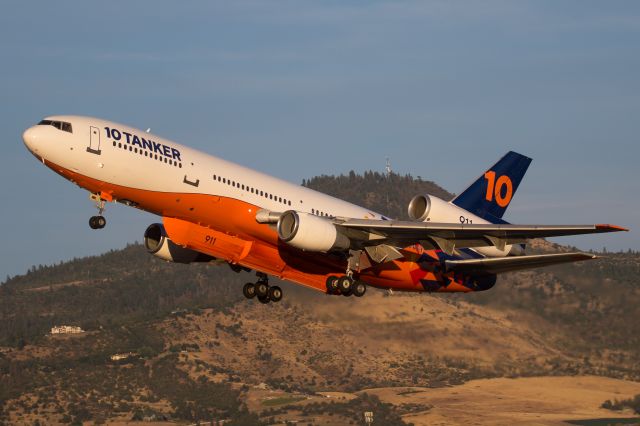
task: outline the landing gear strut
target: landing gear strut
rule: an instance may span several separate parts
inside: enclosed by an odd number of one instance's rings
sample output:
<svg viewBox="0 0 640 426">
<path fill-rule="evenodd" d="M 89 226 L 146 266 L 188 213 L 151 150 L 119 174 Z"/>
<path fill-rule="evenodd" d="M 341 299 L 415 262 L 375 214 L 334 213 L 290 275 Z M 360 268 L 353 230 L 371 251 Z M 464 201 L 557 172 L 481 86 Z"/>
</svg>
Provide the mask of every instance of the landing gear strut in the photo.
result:
<svg viewBox="0 0 640 426">
<path fill-rule="evenodd" d="M 98 216 L 92 216 L 89 221 L 89 225 L 91 229 L 103 229 L 106 225 L 106 219 L 102 215 L 105 208 L 106 201 L 101 198 L 100 194 L 92 194 L 90 195 L 90 199 L 94 200 L 96 204 L 96 208 L 98 209 Z"/>
<path fill-rule="evenodd" d="M 258 273 L 258 281 L 255 283 L 248 283 L 243 286 L 243 294 L 248 300 L 256 297 L 260 303 L 266 304 L 270 302 L 279 302 L 283 296 L 283 292 L 281 288 L 277 286 L 269 286 L 268 282 L 268 278 L 266 274 Z"/>
</svg>

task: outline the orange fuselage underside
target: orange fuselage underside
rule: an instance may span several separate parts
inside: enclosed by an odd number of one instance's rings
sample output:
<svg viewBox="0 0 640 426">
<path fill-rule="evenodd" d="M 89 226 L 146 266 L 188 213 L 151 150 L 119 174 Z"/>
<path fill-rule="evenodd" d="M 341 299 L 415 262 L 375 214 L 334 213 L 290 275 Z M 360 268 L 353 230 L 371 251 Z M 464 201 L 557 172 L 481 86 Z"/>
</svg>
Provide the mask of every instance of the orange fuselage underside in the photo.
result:
<svg viewBox="0 0 640 426">
<path fill-rule="evenodd" d="M 258 207 L 239 200 L 207 194 L 174 193 L 143 190 L 116 185 L 94 179 L 45 161 L 47 166 L 67 179 L 92 192 L 101 194 L 103 199 L 134 202 L 137 208 L 162 216 L 165 228 L 172 242 L 235 264 L 326 292 L 326 281 L 329 276 L 343 275 L 346 269 L 347 260 L 339 255 L 307 252 L 296 249 L 280 241 L 273 226 L 257 223 L 255 217 Z M 376 287 L 407 291 L 474 292 L 473 285 L 465 284 L 465 278 L 438 272 L 440 264 L 436 250 L 424 250 L 419 244 L 403 249 L 404 258 L 372 267 L 355 273 L 357 278 Z M 433 287 L 424 283 L 439 283 Z"/>
</svg>

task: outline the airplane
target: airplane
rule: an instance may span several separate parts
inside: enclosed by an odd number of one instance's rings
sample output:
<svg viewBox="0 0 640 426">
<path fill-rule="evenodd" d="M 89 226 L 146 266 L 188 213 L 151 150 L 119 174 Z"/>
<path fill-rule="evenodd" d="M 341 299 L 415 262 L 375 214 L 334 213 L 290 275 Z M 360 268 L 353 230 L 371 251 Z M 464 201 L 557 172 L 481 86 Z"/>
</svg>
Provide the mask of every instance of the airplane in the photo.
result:
<svg viewBox="0 0 640 426">
<path fill-rule="evenodd" d="M 269 285 L 269 275 L 300 284 L 330 295 L 363 297 L 368 286 L 391 291 L 428 292 L 471 292 L 488 290 L 494 286 L 500 273 L 596 258 L 586 253 L 524 254 L 528 239 L 622 231 L 627 229 L 612 225 L 511 225 L 502 218 L 531 162 L 530 158 L 512 151 L 505 155 L 461 193 L 448 202 L 429 194 L 417 194 L 408 205 L 409 221 L 395 220 L 365 208 L 221 159 L 132 127 L 92 117 L 60 115 L 47 117 L 23 132 L 23 140 L 29 151 L 48 168 L 90 193 L 99 213 L 88 220 L 91 229 L 102 229 L 107 224 L 103 214 L 107 202 L 117 202 L 161 216 L 163 223 L 152 223 L 144 233 L 144 245 L 150 253 L 164 260 L 178 263 L 209 262 L 227 263 L 234 271 L 256 271 L 257 282 L 245 284 L 242 290 L 247 299 L 256 298 L 260 303 L 279 302 L 283 296 L 282 288 Z"/>
</svg>

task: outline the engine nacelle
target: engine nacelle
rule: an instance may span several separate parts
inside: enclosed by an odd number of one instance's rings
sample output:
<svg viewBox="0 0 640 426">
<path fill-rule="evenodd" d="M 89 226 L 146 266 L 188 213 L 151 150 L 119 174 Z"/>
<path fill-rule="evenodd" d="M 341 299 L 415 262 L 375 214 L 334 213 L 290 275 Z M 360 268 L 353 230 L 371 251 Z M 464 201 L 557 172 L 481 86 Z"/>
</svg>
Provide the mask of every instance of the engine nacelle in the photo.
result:
<svg viewBox="0 0 640 426">
<path fill-rule="evenodd" d="M 467 224 L 489 224 L 490 222 L 463 209 L 453 204 L 431 195 L 417 195 L 409 202 L 408 213 L 412 220 L 424 222 Z M 502 257 L 508 255 L 519 255 L 523 254 L 523 249 L 518 245 L 507 245 L 501 250 L 493 246 L 474 247 L 474 250 L 483 255 L 489 257 Z"/>
<path fill-rule="evenodd" d="M 209 262 L 216 259 L 214 257 L 186 248 L 180 246 L 172 242 L 168 236 L 163 225 L 158 223 L 154 223 L 147 228 L 144 234 L 144 245 L 148 252 L 164 260 L 177 263 Z"/>
<path fill-rule="evenodd" d="M 346 236 L 339 232 L 335 225 L 328 220 L 311 214 L 290 210 L 283 213 L 280 217 L 277 224 L 277 229 L 278 237 L 284 242 L 292 246 L 303 250 L 315 252 L 326 252 L 340 250 L 347 250 L 350 246 L 350 240 Z"/>
<path fill-rule="evenodd" d="M 489 223 L 489 222 L 457 206 L 432 195 L 425 194 L 413 197 L 408 206 L 408 213 L 410 218 L 415 221 L 426 222 L 472 224 L 470 223 L 483 224 Z"/>
</svg>

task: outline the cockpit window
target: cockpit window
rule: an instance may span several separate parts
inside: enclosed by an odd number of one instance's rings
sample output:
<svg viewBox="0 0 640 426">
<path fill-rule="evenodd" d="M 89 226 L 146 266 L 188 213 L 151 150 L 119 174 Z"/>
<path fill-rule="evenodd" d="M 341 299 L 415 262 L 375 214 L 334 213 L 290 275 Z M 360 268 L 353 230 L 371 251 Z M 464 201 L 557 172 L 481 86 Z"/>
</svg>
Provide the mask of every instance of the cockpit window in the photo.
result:
<svg viewBox="0 0 640 426">
<path fill-rule="evenodd" d="M 52 126 L 60 130 L 67 132 L 72 133 L 72 128 L 71 123 L 59 121 L 47 120 L 43 120 L 38 123 L 38 125 L 47 125 Z"/>
</svg>

